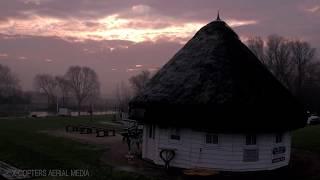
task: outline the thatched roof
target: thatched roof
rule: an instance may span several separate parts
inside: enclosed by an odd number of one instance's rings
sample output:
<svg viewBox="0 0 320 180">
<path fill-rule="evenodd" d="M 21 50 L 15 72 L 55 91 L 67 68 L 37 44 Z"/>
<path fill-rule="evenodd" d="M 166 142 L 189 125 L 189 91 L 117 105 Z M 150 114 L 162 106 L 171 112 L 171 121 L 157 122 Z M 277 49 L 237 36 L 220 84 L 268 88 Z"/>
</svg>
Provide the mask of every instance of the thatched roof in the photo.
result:
<svg viewBox="0 0 320 180">
<path fill-rule="evenodd" d="M 173 57 L 149 82 L 144 90 L 133 99 L 130 103 L 130 118 L 146 123 L 152 123 L 164 126 L 189 127 L 196 129 L 202 129 L 214 131 L 233 132 L 272 132 L 296 129 L 305 125 L 306 119 L 306 113 L 304 109 L 289 92 L 286 88 L 282 86 L 279 82 L 244 44 L 240 40 L 237 35 L 225 22 L 218 20 L 212 22 L 201 28 L 189 42 L 180 50 Z"/>
</svg>

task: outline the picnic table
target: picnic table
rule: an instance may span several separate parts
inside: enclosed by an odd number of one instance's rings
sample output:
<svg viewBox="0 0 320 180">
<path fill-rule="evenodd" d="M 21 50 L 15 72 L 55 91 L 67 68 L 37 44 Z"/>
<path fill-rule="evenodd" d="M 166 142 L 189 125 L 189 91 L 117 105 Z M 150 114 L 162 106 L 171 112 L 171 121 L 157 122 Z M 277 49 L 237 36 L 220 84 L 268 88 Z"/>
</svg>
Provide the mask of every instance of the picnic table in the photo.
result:
<svg viewBox="0 0 320 180">
<path fill-rule="evenodd" d="M 111 136 L 115 136 L 115 129 L 109 129 L 99 128 L 95 130 L 97 131 L 96 132 L 97 136 L 95 137 L 101 137 L 110 136 L 110 132 L 111 134 Z"/>
<path fill-rule="evenodd" d="M 115 129 L 113 128 L 98 127 L 94 126 L 82 125 L 67 125 L 66 128 L 66 132 L 79 132 L 81 134 L 89 134 L 96 133 L 96 137 L 102 137 L 111 136 L 115 136 Z"/>
</svg>

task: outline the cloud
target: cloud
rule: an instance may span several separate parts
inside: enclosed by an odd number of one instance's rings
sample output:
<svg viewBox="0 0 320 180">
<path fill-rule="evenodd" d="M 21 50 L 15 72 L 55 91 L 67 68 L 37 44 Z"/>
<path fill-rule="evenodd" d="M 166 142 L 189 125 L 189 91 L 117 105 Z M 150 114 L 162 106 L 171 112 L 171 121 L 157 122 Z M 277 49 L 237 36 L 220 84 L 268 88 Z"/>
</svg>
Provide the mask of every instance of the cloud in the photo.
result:
<svg viewBox="0 0 320 180">
<path fill-rule="evenodd" d="M 124 27 L 122 28 L 129 28 L 146 29 L 162 29 L 168 27 L 173 26 L 174 23 L 171 23 L 167 21 L 163 20 L 141 20 L 141 19 L 139 20 L 130 21 L 122 26 Z"/>
<path fill-rule="evenodd" d="M 125 71 L 127 72 L 131 72 L 138 71 L 140 69 L 136 68 L 129 68 Z"/>
<path fill-rule="evenodd" d="M 28 58 L 24 56 L 21 56 L 17 58 L 20 60 L 27 60 Z"/>
<path fill-rule="evenodd" d="M 7 34 L 18 34 L 44 36 L 57 36 L 66 39 L 70 39 L 70 38 L 81 41 L 89 39 L 96 40 L 126 40 L 135 42 L 150 41 L 156 41 L 164 37 L 174 41 L 181 41 L 181 39 L 185 40 L 191 36 L 204 25 L 204 23 L 195 21 L 186 22 L 179 19 L 168 17 L 159 17 L 157 20 L 147 17 L 139 19 L 122 17 L 118 14 L 112 14 L 112 15 L 104 17 L 95 21 L 92 20 L 88 21 L 83 21 L 76 19 L 69 19 L 65 20 L 57 18 L 36 15 L 32 15 L 27 19 L 11 19 L 0 24 L 0 33 Z M 248 25 L 256 24 L 257 20 L 244 20 L 228 19 L 225 21 L 230 22 L 230 26 L 234 27 Z M 109 49 L 112 51 L 115 49 Z"/>
<path fill-rule="evenodd" d="M 38 6 L 44 3 L 46 3 L 50 1 L 51 0 L 23 0 L 23 3 L 28 4 L 37 5 Z"/>
<path fill-rule="evenodd" d="M 0 58 L 3 57 L 8 57 L 8 54 L 6 53 L 0 53 Z"/>
<path fill-rule="evenodd" d="M 320 12 L 320 6 L 318 5 L 315 6 L 307 9 L 308 12 L 312 13 L 316 13 Z"/>
<path fill-rule="evenodd" d="M 151 12 L 151 7 L 146 5 L 142 5 L 144 4 L 140 5 L 136 5 L 132 6 L 131 10 L 132 10 L 133 13 L 140 14 L 146 14 Z"/>
<path fill-rule="evenodd" d="M 22 12 L 31 12 L 34 14 L 41 16 L 47 16 L 55 18 L 65 19 L 74 18 L 87 19 L 85 20 L 92 19 L 101 18 L 108 15 L 113 14 L 119 11 L 119 10 L 128 8 L 133 6 L 139 2 L 139 0 L 108 0 L 106 1 L 98 0 L 93 1 L 91 0 L 32 0 L 0 0 L 0 19 L 4 20 L 14 18 L 18 18 L 22 19 L 29 18 Z"/>
<path fill-rule="evenodd" d="M 0 21 L 0 33 L 13 35 L 20 34 L 24 35 L 51 36 L 56 36 L 66 39 L 78 41 L 90 40 L 126 40 L 134 42 L 153 41 L 157 41 L 167 37 L 171 41 L 183 43 L 201 27 L 209 22 L 208 15 L 212 16 L 215 8 L 212 8 L 213 2 L 205 0 L 201 3 L 197 3 L 189 0 L 184 1 L 184 6 L 181 6 L 181 2 L 171 2 L 169 7 L 164 7 L 167 1 L 162 2 L 145 0 L 124 0 L 120 1 L 116 0 L 101 1 L 81 0 L 5 0 L 0 2 L 0 17 L 5 20 Z M 226 17 L 225 20 L 230 21 L 230 25 L 234 27 L 257 24 L 258 20 L 250 18 L 232 18 Z M 219 3 L 223 6 L 229 3 Z M 7 8 L 3 3 L 6 2 Z"/>
<path fill-rule="evenodd" d="M 258 21 L 256 20 L 241 20 L 229 19 L 231 20 L 227 20 L 227 23 L 232 27 L 236 27 L 248 25 L 253 25 L 258 23 Z"/>
<path fill-rule="evenodd" d="M 48 58 L 46 59 L 44 60 L 49 63 L 53 61 L 54 60 Z"/>
</svg>

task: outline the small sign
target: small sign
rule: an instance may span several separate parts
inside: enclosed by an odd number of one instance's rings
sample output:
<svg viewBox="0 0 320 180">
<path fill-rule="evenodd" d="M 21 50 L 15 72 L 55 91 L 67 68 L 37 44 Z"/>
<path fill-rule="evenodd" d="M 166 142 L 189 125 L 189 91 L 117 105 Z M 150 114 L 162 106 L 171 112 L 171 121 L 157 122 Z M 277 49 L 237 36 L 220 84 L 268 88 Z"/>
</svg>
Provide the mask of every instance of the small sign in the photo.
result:
<svg viewBox="0 0 320 180">
<path fill-rule="evenodd" d="M 285 157 L 281 157 L 273 159 L 272 158 L 272 163 L 277 163 L 285 160 Z"/>
<path fill-rule="evenodd" d="M 273 149 L 273 155 L 280 154 L 282 154 L 286 152 L 286 148 L 283 146 L 279 147 L 277 147 Z"/>
</svg>

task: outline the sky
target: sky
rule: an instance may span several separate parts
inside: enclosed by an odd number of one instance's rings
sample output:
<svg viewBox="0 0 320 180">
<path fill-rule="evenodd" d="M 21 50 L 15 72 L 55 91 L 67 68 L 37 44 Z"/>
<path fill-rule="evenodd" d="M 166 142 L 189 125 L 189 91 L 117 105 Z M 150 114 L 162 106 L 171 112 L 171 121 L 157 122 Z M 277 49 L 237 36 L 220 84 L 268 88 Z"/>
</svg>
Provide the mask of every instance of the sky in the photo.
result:
<svg viewBox="0 0 320 180">
<path fill-rule="evenodd" d="M 270 0 L 266 1 L 250 0 L 159 0 L 0 0 L 0 64 L 7 65 L 17 75 L 24 90 L 33 90 L 33 77 L 40 73 L 49 73 L 55 75 L 62 75 L 67 71 L 68 67 L 74 65 L 87 66 L 93 68 L 98 74 L 102 89 L 102 94 L 112 95 L 117 84 L 125 82 L 132 76 L 143 70 L 155 71 L 160 68 L 204 25 L 216 19 L 217 11 L 220 10 L 220 17 L 225 21 L 235 30 L 243 41 L 253 36 L 260 36 L 265 38 L 269 35 L 276 34 L 293 39 L 301 39 L 309 42 L 320 51 L 320 0 Z"/>
</svg>

